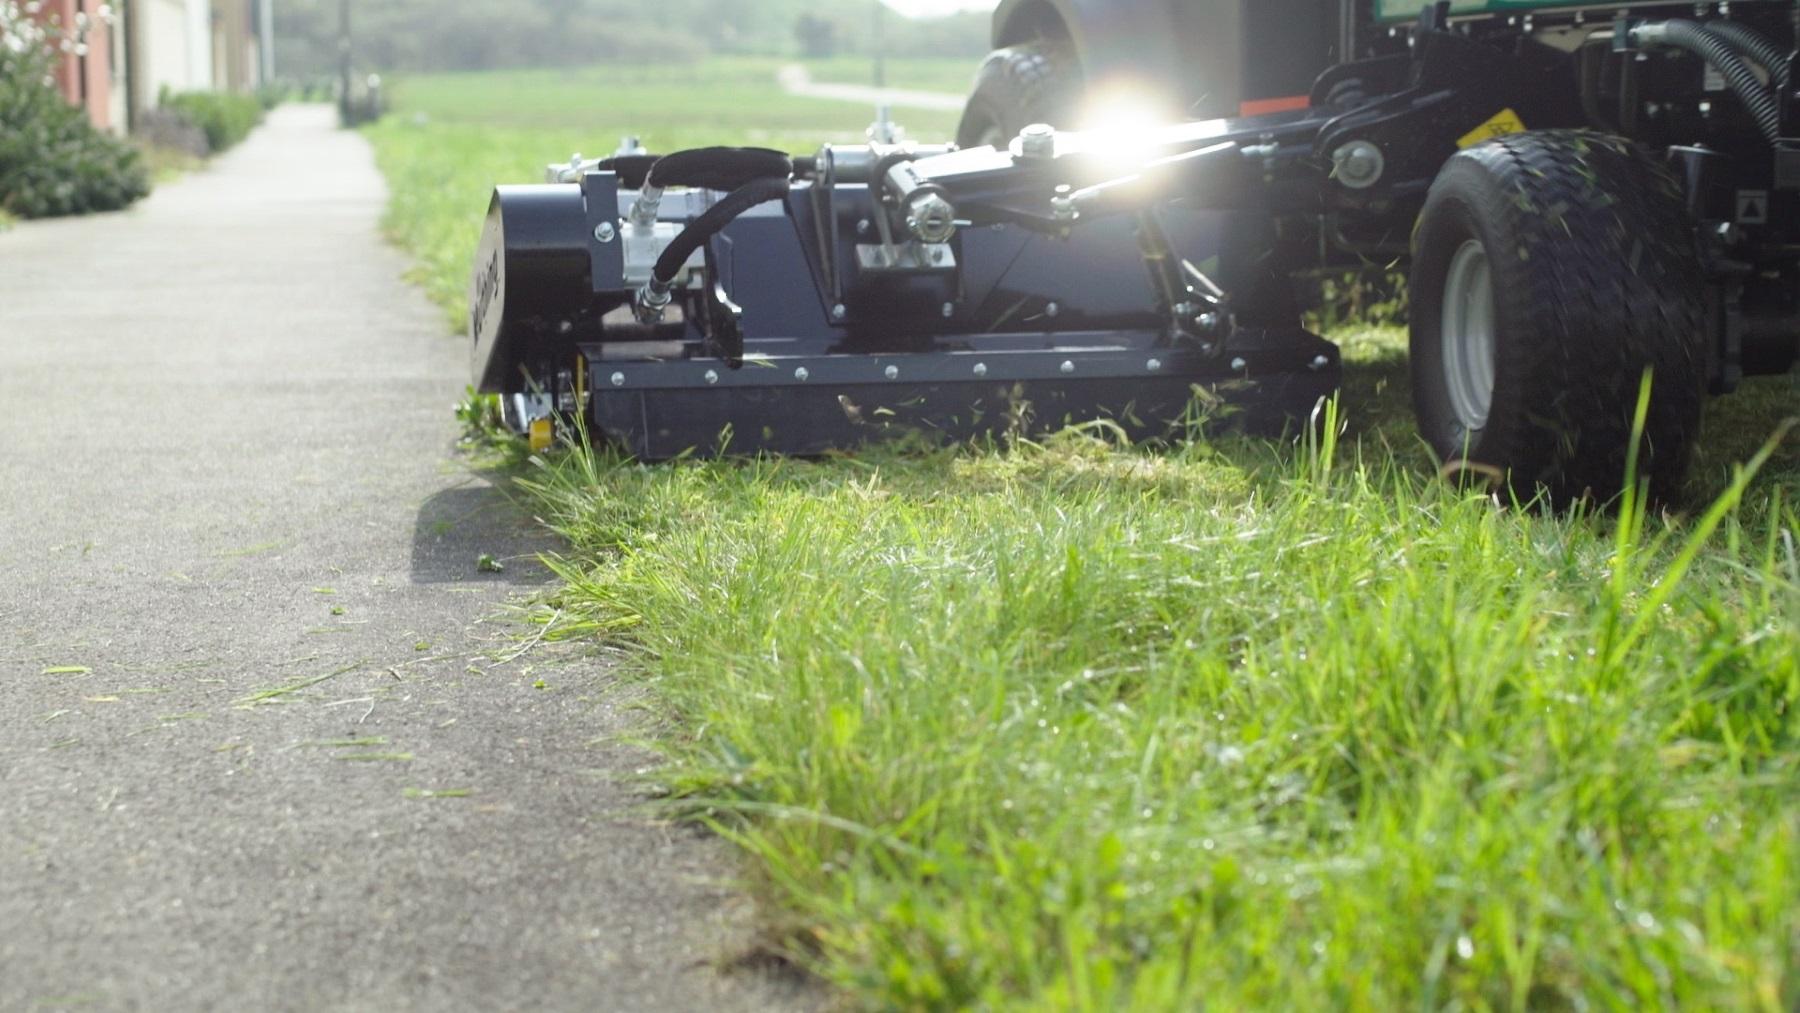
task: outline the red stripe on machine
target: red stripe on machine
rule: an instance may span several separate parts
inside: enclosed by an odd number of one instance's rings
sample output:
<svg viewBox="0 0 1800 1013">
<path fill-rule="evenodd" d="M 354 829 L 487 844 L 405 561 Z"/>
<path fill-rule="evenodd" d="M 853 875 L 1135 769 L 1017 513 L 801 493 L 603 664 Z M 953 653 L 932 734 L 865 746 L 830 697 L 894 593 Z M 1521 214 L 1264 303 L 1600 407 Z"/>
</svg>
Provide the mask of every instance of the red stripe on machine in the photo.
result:
<svg viewBox="0 0 1800 1013">
<path fill-rule="evenodd" d="M 1240 116 L 1249 117 L 1273 113 L 1308 109 L 1310 105 L 1309 95 L 1283 97 L 1244 101 L 1240 107 Z"/>
</svg>

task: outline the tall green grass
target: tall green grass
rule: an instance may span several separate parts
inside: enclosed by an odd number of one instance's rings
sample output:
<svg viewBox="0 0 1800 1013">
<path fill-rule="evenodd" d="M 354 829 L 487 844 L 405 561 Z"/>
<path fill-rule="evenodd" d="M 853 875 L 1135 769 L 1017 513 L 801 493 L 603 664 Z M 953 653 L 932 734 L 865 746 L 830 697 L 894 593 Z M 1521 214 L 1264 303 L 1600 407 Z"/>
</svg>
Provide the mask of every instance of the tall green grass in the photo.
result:
<svg viewBox="0 0 1800 1013">
<path fill-rule="evenodd" d="M 1800 1002 L 1800 451 L 1791 437 L 1742 470 L 1797 402 L 1791 376 L 1718 404 L 1689 512 L 1662 514 L 1629 499 L 1618 515 L 1523 512 L 1437 482 L 1408 428 L 1406 374 L 1393 330 L 1340 334 L 1347 344 L 1346 433 L 1299 445 L 1207 438 L 1153 450 L 1117 447 L 1101 431 L 930 452 L 875 451 L 822 462 L 777 460 L 644 466 L 584 448 L 532 461 L 522 487 L 570 546 L 556 564 L 566 583 L 539 616 L 561 636 L 592 637 L 655 687 L 668 716 L 664 803 L 741 843 L 769 906 L 769 944 L 841 986 L 856 1006 L 1039 1008 L 1795 1008 Z M 396 190 L 392 223 L 444 303 L 456 301 L 486 186 L 572 134 L 397 122 L 372 131 Z M 682 92 L 664 106 L 696 109 L 703 100 Z M 704 139 L 743 140 L 752 123 Z"/>
<path fill-rule="evenodd" d="M 1524 514 L 1438 484 L 1378 453 L 1196 444 L 1163 453 L 1132 452 L 1069 433 L 1042 446 L 814 464 L 786 461 L 644 467 L 581 452 L 545 464 L 528 487 L 571 542 L 555 607 L 565 634 L 601 636 L 653 681 L 680 724 L 664 778 L 682 810 L 709 819 L 758 858 L 783 912 L 775 935 L 790 952 L 872 1004 L 1170 1008 L 1671 1006 L 1792 1009 L 1800 927 L 1800 566 L 1792 505 L 1779 496 L 1742 515 L 1740 482 L 1720 501 L 1718 538 L 1704 526 Z"/>
</svg>

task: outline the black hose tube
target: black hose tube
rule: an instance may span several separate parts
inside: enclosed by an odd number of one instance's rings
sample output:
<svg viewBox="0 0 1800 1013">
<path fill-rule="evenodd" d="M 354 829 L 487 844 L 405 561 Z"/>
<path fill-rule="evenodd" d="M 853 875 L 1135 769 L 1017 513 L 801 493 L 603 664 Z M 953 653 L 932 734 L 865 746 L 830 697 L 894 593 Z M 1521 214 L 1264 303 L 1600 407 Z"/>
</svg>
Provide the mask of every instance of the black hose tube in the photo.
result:
<svg viewBox="0 0 1800 1013">
<path fill-rule="evenodd" d="M 661 156 L 648 155 L 616 155 L 597 162 L 596 169 L 600 171 L 611 171 L 617 174 L 620 188 L 635 190 L 641 189 L 648 177 L 650 171 Z"/>
<path fill-rule="evenodd" d="M 695 251 L 710 238 L 743 213 L 756 205 L 785 197 L 790 190 L 790 181 L 784 177 L 764 177 L 740 186 L 687 225 L 662 252 L 653 268 L 652 285 L 661 290 L 666 290 Z"/>
<path fill-rule="evenodd" d="M 676 152 L 660 158 L 651 169 L 647 181 L 649 185 L 662 188 L 681 186 L 719 190 L 732 190 L 756 180 L 773 177 L 789 178 L 793 172 L 792 160 L 784 153 L 769 149 L 746 147 L 707 147 Z"/>
<path fill-rule="evenodd" d="M 1763 34 L 1740 22 L 1725 20 L 1715 20 L 1704 23 L 1704 28 L 1719 36 L 1768 72 L 1771 83 L 1779 86 L 1785 84 L 1785 75 L 1789 53 Z"/>
<path fill-rule="evenodd" d="M 1644 26 L 1637 30 L 1664 44 L 1684 49 L 1699 56 L 1718 70 L 1748 109 L 1769 141 L 1774 144 L 1780 140 L 1780 110 L 1772 90 L 1765 88 L 1749 65 L 1724 38 L 1695 22 L 1683 19 L 1672 19 Z"/>
</svg>

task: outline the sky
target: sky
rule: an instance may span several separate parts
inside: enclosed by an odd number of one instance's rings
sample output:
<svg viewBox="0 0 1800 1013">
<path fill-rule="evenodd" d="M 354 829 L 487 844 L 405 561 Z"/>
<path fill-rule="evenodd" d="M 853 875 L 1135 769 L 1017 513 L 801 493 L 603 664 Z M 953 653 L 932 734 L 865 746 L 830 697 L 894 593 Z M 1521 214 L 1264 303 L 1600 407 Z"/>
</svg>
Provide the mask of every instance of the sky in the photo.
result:
<svg viewBox="0 0 1800 1013">
<path fill-rule="evenodd" d="M 997 4 L 998 0 L 881 0 L 891 9 L 908 17 L 928 17 L 941 16 L 966 11 L 991 11 Z"/>
</svg>

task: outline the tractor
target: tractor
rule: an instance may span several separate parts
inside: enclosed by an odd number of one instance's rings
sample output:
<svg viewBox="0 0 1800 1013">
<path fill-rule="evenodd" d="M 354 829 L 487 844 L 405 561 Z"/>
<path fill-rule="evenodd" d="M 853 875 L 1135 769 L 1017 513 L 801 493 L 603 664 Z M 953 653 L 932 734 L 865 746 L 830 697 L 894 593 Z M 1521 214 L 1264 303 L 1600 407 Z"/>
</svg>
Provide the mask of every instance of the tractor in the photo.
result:
<svg viewBox="0 0 1800 1013">
<path fill-rule="evenodd" d="M 572 420 L 644 459 L 727 453 L 820 454 L 902 434 L 951 441 L 1100 420 L 1137 439 L 1164 439 L 1204 422 L 1269 433 L 1304 429 L 1341 379 L 1338 348 L 1303 327 L 1294 279 L 1379 262 L 1409 271 L 1411 367 L 1418 429 L 1449 473 L 1478 476 L 1521 500 L 1611 497 L 1636 473 L 1657 496 L 1676 496 L 1708 396 L 1730 393 L 1746 375 L 1788 372 L 1800 356 L 1800 0 L 1610 3 L 1450 0 L 1007 0 L 955 144 L 910 143 L 878 128 L 864 144 L 828 144 L 802 158 L 754 148 L 703 148 L 657 156 L 636 149 L 549 166 L 544 183 L 496 189 L 473 273 L 470 330 L 476 385 L 502 397 L 510 425 L 543 441 Z"/>
</svg>

